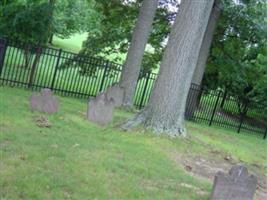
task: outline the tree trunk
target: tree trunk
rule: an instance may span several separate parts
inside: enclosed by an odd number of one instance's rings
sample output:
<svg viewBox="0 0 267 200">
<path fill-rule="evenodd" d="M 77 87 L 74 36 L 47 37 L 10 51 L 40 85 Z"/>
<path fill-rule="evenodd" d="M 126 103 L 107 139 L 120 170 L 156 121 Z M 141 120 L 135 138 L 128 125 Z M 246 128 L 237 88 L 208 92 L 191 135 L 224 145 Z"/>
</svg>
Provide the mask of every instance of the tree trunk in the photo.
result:
<svg viewBox="0 0 267 200">
<path fill-rule="evenodd" d="M 207 61 L 209 55 L 209 51 L 211 46 L 214 32 L 220 15 L 219 2 L 221 0 L 217 0 L 214 4 L 212 10 L 204 37 L 202 43 L 198 58 L 198 60 L 195 71 L 194 72 L 192 80 L 192 83 L 199 86 L 200 87 L 201 85 Z M 201 89 L 195 89 L 197 90 L 192 90 L 190 98 L 188 96 L 188 103 L 186 109 L 187 116 L 188 118 L 192 118 L 193 117 L 198 104 L 201 97 Z"/>
<path fill-rule="evenodd" d="M 176 19 L 169 37 L 169 40 L 162 61 L 159 74 L 154 87 L 147 107 L 121 127 L 127 129 L 140 123 L 144 124 L 146 128 L 151 128 L 158 133 L 163 133 L 173 137 L 180 135 L 182 136 L 186 136 L 184 117 L 186 102 L 194 70 L 196 66 L 201 45 L 212 8 L 214 0 L 188 1 L 186 0 L 181 3 Z"/>
<path fill-rule="evenodd" d="M 199 85 L 193 84 L 192 83 L 187 97 L 187 99 L 185 115 L 187 119 L 192 119 L 194 118 L 194 114 L 197 108 L 198 104 L 199 100 L 200 102 L 202 91 L 201 93 L 202 89 Z"/>
<path fill-rule="evenodd" d="M 54 33 L 50 34 L 48 43 L 52 45 L 53 41 L 53 34 Z"/>
<path fill-rule="evenodd" d="M 120 82 L 120 86 L 124 88 L 125 92 L 123 102 L 123 106 L 132 107 L 133 103 L 133 99 L 141 67 L 142 60 L 145 49 L 146 43 L 147 43 L 152 26 L 153 21 L 156 11 L 158 3 L 158 0 L 144 0 L 140 9 L 140 10 L 136 26 L 134 30 L 130 47 L 127 56 L 125 64 L 123 68 L 121 77 Z"/>
<path fill-rule="evenodd" d="M 35 57 L 33 63 L 31 67 L 31 70 L 28 83 L 28 87 L 32 87 L 32 86 L 34 83 L 34 79 L 36 72 L 38 63 L 39 63 L 41 56 L 42 52 L 42 48 L 41 47 L 37 47 L 35 54 Z"/>
<path fill-rule="evenodd" d="M 220 105 L 220 108 L 223 109 L 224 105 L 225 104 L 228 93 L 228 90 L 225 88 L 223 95 L 223 98 Z"/>
<path fill-rule="evenodd" d="M 54 12 L 56 0 L 49 0 L 49 3 L 51 7 L 50 14 L 50 22 L 49 22 L 47 30 L 48 30 L 48 37 L 46 42 L 50 44 L 52 44 L 53 40 L 54 33 L 53 26 L 53 22 Z"/>
<path fill-rule="evenodd" d="M 201 84 L 205 70 L 205 68 L 209 54 L 209 52 L 212 42 L 214 32 L 221 12 L 219 8 L 219 0 L 216 0 L 214 4 L 209 20 L 206 31 L 204 36 L 199 54 L 198 59 L 197 65 L 193 75 L 192 83 L 199 85 L 201 85 Z"/>
<path fill-rule="evenodd" d="M 31 51 L 32 51 L 32 47 L 29 45 L 28 44 L 25 48 L 24 50 L 23 48 L 24 58 L 24 68 L 30 68 L 32 60 L 33 54 Z"/>
</svg>

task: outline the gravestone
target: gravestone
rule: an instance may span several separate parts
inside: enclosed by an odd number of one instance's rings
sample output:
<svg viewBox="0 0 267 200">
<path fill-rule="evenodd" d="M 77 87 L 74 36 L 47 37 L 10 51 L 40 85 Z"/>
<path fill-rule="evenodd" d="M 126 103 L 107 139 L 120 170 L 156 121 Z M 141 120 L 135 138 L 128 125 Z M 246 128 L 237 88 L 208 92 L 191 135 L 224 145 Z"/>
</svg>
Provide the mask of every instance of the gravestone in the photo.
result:
<svg viewBox="0 0 267 200">
<path fill-rule="evenodd" d="M 226 174 L 222 172 L 217 172 L 215 176 L 213 188 L 210 200 L 253 200 L 253 197 L 255 193 L 257 186 L 257 177 L 253 175 L 249 175 L 248 172 L 247 168 L 241 165 L 236 165 L 231 168 L 231 169 L 228 174 Z"/>
<path fill-rule="evenodd" d="M 42 89 L 40 94 L 34 93 L 30 98 L 30 107 L 32 111 L 35 110 L 42 112 L 51 114 L 57 112 L 59 107 L 59 103 L 57 98 L 55 97 L 50 89 Z"/>
<path fill-rule="evenodd" d="M 119 107 L 122 106 L 124 95 L 124 89 L 117 83 L 107 88 L 106 95 L 107 93 L 107 98 L 110 99 L 112 98 L 114 100 L 115 106 L 115 107 Z"/>
<path fill-rule="evenodd" d="M 107 97 L 106 93 L 100 93 L 95 99 L 89 100 L 87 112 L 87 117 L 89 121 L 96 123 L 100 125 L 105 125 L 109 123 L 113 120 L 113 115 L 115 103 L 113 99 L 111 98 L 112 99 L 107 98 Z"/>
</svg>

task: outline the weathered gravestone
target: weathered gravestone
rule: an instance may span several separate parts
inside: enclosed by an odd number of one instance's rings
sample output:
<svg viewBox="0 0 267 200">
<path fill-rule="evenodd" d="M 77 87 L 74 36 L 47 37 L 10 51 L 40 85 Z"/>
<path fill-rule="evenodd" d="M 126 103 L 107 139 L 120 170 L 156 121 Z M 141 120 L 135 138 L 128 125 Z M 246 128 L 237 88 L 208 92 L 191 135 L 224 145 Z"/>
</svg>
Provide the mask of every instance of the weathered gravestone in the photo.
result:
<svg viewBox="0 0 267 200">
<path fill-rule="evenodd" d="M 215 176 L 213 188 L 210 200 L 252 200 L 257 187 L 257 177 L 253 175 L 249 175 L 248 172 L 247 168 L 241 165 L 236 165 L 231 168 L 231 169 L 228 174 L 226 174 L 222 172 L 218 172 Z"/>
<path fill-rule="evenodd" d="M 122 106 L 124 95 L 124 89 L 117 83 L 107 88 L 106 95 L 107 93 L 107 98 L 110 99 L 112 98 L 114 100 L 115 106 L 115 107 L 119 107 Z"/>
<path fill-rule="evenodd" d="M 51 114 L 57 112 L 59 107 L 59 103 L 57 98 L 55 97 L 50 89 L 42 89 L 40 94 L 38 94 L 34 93 L 30 98 L 30 107 L 32 111 L 35 110 L 42 112 Z"/>
<path fill-rule="evenodd" d="M 101 93 L 94 99 L 90 100 L 88 104 L 87 117 L 89 121 L 96 123 L 100 125 L 105 125 L 112 121 L 113 119 L 113 115 L 115 103 L 113 99 L 108 99 L 106 93 Z"/>
</svg>

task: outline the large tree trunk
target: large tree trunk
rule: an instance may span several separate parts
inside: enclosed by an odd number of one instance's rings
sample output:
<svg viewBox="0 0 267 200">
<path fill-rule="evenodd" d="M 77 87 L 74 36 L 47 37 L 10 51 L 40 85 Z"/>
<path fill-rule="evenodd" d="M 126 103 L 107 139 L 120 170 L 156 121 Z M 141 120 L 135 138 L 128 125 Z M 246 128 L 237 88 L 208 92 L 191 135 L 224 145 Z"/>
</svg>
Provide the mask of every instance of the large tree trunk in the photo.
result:
<svg viewBox="0 0 267 200">
<path fill-rule="evenodd" d="M 141 67 L 141 64 L 146 44 L 148 40 L 156 10 L 158 4 L 158 0 L 144 0 L 140 9 L 140 10 L 136 26 L 134 30 L 130 47 L 127 56 L 125 64 L 123 68 L 121 77 L 120 82 L 120 86 L 125 89 L 125 93 L 123 101 L 123 106 L 132 107 L 133 103 L 133 99 Z"/>
<path fill-rule="evenodd" d="M 148 106 L 131 120 L 122 126 L 122 128 L 129 128 L 143 122 L 146 128 L 152 128 L 155 132 L 167 134 L 172 137 L 180 135 L 186 136 L 184 117 L 186 102 L 194 70 L 196 66 L 201 45 L 207 25 L 214 1 L 215 0 L 204 0 L 192 1 L 184 0 L 182 2 L 177 15 L 176 20 L 173 26 L 161 65 L 159 74 L 154 86 Z"/>
<path fill-rule="evenodd" d="M 198 59 L 197 65 L 193 75 L 192 82 L 193 83 L 198 85 L 202 85 L 201 84 L 205 70 L 205 68 L 209 54 L 209 52 L 213 38 L 213 34 L 215 30 L 221 12 L 219 8 L 219 1 L 221 0 L 217 0 L 214 4 L 209 20 L 205 34 L 203 40 L 199 54 Z"/>
<path fill-rule="evenodd" d="M 220 14 L 219 4 L 220 0 L 215 0 L 211 14 L 209 18 L 209 19 L 206 31 L 203 39 L 198 58 L 198 61 L 193 75 L 192 82 L 194 85 L 195 89 L 191 89 L 190 95 L 188 96 L 186 110 L 186 114 L 189 119 L 194 117 L 194 114 L 200 99 L 201 99 L 201 88 L 200 88 L 205 70 L 206 65 L 209 54 L 209 51 L 212 43 L 213 37 L 213 36 Z"/>
</svg>

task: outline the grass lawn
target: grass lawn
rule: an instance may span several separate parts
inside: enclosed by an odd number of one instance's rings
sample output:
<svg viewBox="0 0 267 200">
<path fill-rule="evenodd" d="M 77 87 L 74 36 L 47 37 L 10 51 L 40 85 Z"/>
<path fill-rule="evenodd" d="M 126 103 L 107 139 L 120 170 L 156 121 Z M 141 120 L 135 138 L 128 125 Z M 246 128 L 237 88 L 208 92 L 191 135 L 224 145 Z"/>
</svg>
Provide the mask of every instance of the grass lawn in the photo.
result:
<svg viewBox="0 0 267 200">
<path fill-rule="evenodd" d="M 82 45 L 84 41 L 85 41 L 87 37 L 87 33 L 84 33 L 80 34 L 79 33 L 72 35 L 70 38 L 66 39 L 62 39 L 55 36 L 54 36 L 53 40 L 53 44 L 52 47 L 59 48 L 64 49 L 62 50 L 69 51 L 75 53 L 80 53 L 78 52 L 82 49 Z M 120 63 L 118 64 L 123 64 L 123 62 L 126 58 L 126 54 L 112 54 L 110 55 L 105 57 L 105 59 L 112 61 L 115 61 L 115 58 L 119 55 L 120 60 L 116 62 Z M 100 54 L 100 56 L 104 57 L 104 56 Z"/>
<path fill-rule="evenodd" d="M 100 127 L 91 123 L 86 120 L 86 101 L 63 97 L 59 97 L 61 106 L 59 112 L 54 115 L 46 115 L 36 112 L 30 112 L 28 108 L 28 99 L 31 92 L 21 89 L 6 87 L 0 87 L 0 159 L 0 200 L 32 199 L 36 200 L 53 199 L 168 199 L 195 200 L 207 200 L 212 186 L 213 171 L 208 169 L 222 169 L 228 170 L 232 164 L 243 162 L 248 168 L 259 176 L 264 185 L 267 178 L 267 142 L 252 134 L 237 134 L 226 129 L 212 128 L 197 124 L 187 123 L 188 131 L 191 136 L 186 139 L 170 139 L 137 129 L 130 132 L 123 132 L 115 126 L 133 114 L 117 110 L 113 124 L 107 127 Z M 256 199 L 263 200 L 261 191 L 258 191 Z M 50 127 L 39 127 L 42 122 L 47 122 Z M 36 121 L 41 116 L 49 121 Z M 203 163 L 198 166 L 198 161 Z"/>
<path fill-rule="evenodd" d="M 60 48 L 61 48 L 66 51 L 70 51 L 74 53 L 78 53 L 81 50 L 83 41 L 85 41 L 87 37 L 87 33 L 80 34 L 79 33 L 75 34 L 67 39 L 62 39 L 55 36 L 53 39 L 53 47 Z"/>
</svg>

